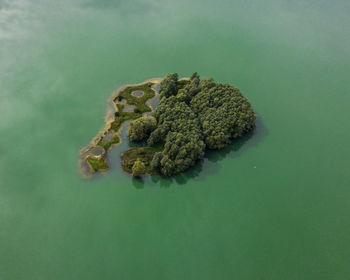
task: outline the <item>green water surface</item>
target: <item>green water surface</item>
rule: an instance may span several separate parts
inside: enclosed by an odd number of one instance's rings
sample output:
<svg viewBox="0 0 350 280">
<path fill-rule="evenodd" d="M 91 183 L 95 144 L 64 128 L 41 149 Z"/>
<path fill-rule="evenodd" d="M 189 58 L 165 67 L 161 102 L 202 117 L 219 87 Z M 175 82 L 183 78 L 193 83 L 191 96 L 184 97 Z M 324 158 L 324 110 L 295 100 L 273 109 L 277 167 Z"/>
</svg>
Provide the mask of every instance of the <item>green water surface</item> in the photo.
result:
<svg viewBox="0 0 350 280">
<path fill-rule="evenodd" d="M 73 0 L 0 0 L 0 280 L 137 279 L 194 279 L 341 280 L 350 279 L 350 133 L 349 129 L 350 79 L 350 2 L 346 0 L 268 0 L 166 1 L 152 0 L 129 1 Z M 221 152 L 210 154 L 190 172 L 169 180 L 147 177 L 142 180 L 134 180 L 120 171 L 120 146 L 110 153 L 111 171 L 90 180 L 83 179 L 78 168 L 78 153 L 103 126 L 107 98 L 123 83 L 140 83 L 148 78 L 164 76 L 167 72 L 178 72 L 180 76 L 187 76 L 197 70 L 202 77 L 213 76 L 218 82 L 231 83 L 239 87 L 252 103 L 259 116 L 255 132 Z"/>
</svg>

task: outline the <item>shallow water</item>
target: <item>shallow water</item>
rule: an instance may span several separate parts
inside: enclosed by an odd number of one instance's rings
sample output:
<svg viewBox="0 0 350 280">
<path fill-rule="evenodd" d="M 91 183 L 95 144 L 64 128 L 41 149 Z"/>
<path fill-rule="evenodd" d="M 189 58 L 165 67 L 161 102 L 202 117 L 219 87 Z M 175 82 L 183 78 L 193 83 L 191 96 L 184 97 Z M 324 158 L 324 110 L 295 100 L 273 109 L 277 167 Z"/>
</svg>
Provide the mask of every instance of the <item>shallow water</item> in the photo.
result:
<svg viewBox="0 0 350 280">
<path fill-rule="evenodd" d="M 263 1 L 123 1 L 62 0 L 58 1 L 0 0 L 0 280 L 21 279 L 251 279 L 347 279 L 350 274 L 350 197 L 348 107 L 349 102 L 350 38 L 349 1 L 310 0 L 306 1 L 271 0 Z M 136 180 L 121 172 L 119 156 L 126 141 L 109 154 L 111 171 L 85 181 L 78 169 L 79 150 L 88 144 L 104 124 L 106 101 L 119 85 L 139 82 L 175 71 L 185 77 L 196 71 L 204 77 L 211 76 L 220 82 L 235 84 L 249 98 L 259 115 L 257 130 L 220 153 L 207 153 L 206 158 L 188 173 L 169 180 L 152 177 Z"/>
</svg>

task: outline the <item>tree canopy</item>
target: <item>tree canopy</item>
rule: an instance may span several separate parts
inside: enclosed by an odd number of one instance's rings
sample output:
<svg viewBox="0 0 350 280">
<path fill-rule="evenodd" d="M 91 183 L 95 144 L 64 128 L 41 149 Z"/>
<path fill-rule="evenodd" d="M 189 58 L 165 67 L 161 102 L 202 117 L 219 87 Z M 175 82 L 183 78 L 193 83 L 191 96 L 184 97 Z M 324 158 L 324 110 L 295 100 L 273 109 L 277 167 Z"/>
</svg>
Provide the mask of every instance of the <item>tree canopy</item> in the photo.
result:
<svg viewBox="0 0 350 280">
<path fill-rule="evenodd" d="M 209 149 L 220 149 L 231 143 L 233 139 L 238 138 L 242 136 L 253 128 L 256 116 L 248 100 L 240 93 L 239 89 L 228 84 L 216 84 L 211 80 L 203 80 L 200 84 L 200 90 L 196 96 L 194 96 L 190 103 L 191 107 L 198 116 L 200 121 L 205 142 Z"/>
<path fill-rule="evenodd" d="M 145 163 L 140 160 L 136 160 L 132 168 L 132 175 L 135 177 L 141 176 L 141 175 L 145 174 L 146 170 Z"/>
<path fill-rule="evenodd" d="M 130 125 L 129 134 L 130 139 L 136 141 L 148 138 L 148 145 L 153 146 L 158 143 L 164 145 L 163 150 L 154 154 L 150 164 L 151 168 L 158 173 L 168 176 L 183 172 L 192 166 L 203 157 L 205 149 L 220 149 L 231 143 L 233 139 L 239 138 L 254 128 L 256 115 L 247 99 L 240 93 L 239 89 L 231 85 L 216 83 L 211 77 L 201 80 L 198 74 L 194 73 L 188 81 L 178 80 L 178 74 L 174 73 L 166 76 L 161 83 L 160 98 L 159 104 L 152 117 L 143 117 L 135 121 Z M 139 168 L 140 164 L 137 160 L 132 169 L 134 175 L 134 167 Z"/>
<path fill-rule="evenodd" d="M 154 117 L 150 116 L 144 116 L 131 122 L 128 129 L 128 134 L 129 138 L 133 141 L 140 141 L 145 139 L 149 137 L 150 133 L 156 128 L 157 124 L 156 120 Z"/>
</svg>

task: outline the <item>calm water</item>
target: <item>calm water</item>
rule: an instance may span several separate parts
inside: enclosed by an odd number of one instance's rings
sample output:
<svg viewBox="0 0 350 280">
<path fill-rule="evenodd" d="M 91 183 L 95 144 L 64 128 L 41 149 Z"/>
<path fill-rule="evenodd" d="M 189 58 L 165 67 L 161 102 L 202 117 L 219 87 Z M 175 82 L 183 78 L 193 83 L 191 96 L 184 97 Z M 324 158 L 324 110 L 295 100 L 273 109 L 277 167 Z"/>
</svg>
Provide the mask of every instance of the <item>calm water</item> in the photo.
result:
<svg viewBox="0 0 350 280">
<path fill-rule="evenodd" d="M 290 1 L 286 0 L 186 1 L 99 1 L 68 0 L 52 1 L 0 0 L 0 280 L 83 279 L 273 279 L 349 280 L 350 244 L 349 104 L 350 100 L 350 2 L 346 0 L 329 1 L 321 0 Z M 203 162 L 185 175 L 169 180 L 146 178 L 142 181 L 133 180 L 119 170 L 119 149 L 111 153 L 112 172 L 89 181 L 82 179 L 77 167 L 78 153 L 103 125 L 107 98 L 122 83 L 136 83 L 174 71 L 185 77 L 197 70 L 203 77 L 211 76 L 220 82 L 234 83 L 249 98 L 260 117 L 255 133 L 220 153 L 209 154 Z"/>
</svg>

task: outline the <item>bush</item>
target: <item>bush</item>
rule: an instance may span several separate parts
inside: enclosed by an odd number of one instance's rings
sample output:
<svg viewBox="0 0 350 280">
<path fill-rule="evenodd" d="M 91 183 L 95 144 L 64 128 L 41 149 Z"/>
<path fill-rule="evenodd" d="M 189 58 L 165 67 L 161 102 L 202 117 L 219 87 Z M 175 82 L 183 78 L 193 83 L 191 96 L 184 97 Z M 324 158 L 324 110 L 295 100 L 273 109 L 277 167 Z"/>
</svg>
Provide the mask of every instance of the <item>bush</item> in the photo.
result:
<svg viewBox="0 0 350 280">
<path fill-rule="evenodd" d="M 134 177 L 138 177 L 144 174 L 145 174 L 146 170 L 145 164 L 140 160 L 136 160 L 132 168 L 132 174 Z"/>
<path fill-rule="evenodd" d="M 129 138 L 133 141 L 140 141 L 146 139 L 156 127 L 157 123 L 155 118 L 151 116 L 145 116 L 131 122 L 131 123 L 128 129 L 128 134 Z"/>
<path fill-rule="evenodd" d="M 162 153 L 160 152 L 156 152 L 153 157 L 151 162 L 150 165 L 152 169 L 159 172 L 161 167 Z"/>
</svg>

